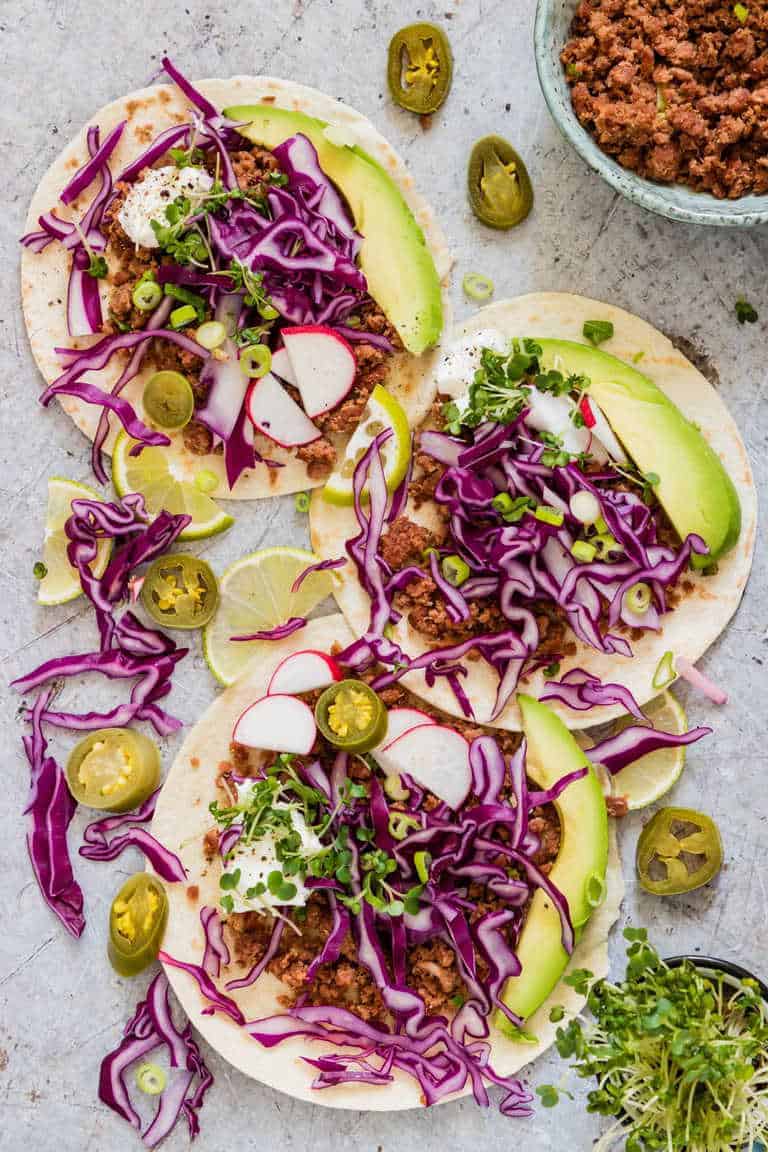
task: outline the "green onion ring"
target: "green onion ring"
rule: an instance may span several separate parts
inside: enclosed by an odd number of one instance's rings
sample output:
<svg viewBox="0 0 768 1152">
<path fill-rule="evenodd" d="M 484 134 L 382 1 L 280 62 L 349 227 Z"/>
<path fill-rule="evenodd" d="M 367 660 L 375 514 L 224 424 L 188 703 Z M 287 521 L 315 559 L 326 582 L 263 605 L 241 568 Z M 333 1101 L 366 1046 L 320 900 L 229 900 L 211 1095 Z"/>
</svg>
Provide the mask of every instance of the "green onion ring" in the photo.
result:
<svg viewBox="0 0 768 1152">
<path fill-rule="evenodd" d="M 144 1093 L 151 1096 L 160 1095 L 163 1091 L 167 1081 L 167 1076 L 164 1070 L 156 1064 L 150 1063 L 144 1063 L 136 1070 L 135 1077 L 137 1087 Z"/>
<path fill-rule="evenodd" d="M 471 299 L 478 301 L 484 301 L 490 299 L 494 292 L 494 283 L 490 278 L 478 273 L 474 272 L 466 275 L 462 282 L 462 287 L 465 295 Z"/>
</svg>

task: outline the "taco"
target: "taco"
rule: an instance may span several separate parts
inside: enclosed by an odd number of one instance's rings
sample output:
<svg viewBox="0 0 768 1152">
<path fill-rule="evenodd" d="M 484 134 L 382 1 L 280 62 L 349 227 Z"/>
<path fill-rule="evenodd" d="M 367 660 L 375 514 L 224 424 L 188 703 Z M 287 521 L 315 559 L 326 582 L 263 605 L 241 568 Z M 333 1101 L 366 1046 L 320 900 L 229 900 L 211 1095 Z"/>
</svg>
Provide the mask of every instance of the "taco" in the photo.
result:
<svg viewBox="0 0 768 1152">
<path fill-rule="evenodd" d="M 450 265 L 444 239 L 400 158 L 364 116 L 313 89 L 281 79 L 242 76 L 192 85 L 165 59 L 164 70 L 173 82 L 139 90 L 104 107 L 55 160 L 32 197 L 22 267 L 23 308 L 33 354 L 48 386 L 43 403 L 54 396 L 93 443 L 95 468 L 102 479 L 101 447 L 111 452 L 120 424 L 139 443 L 166 447 L 176 475 L 189 479 L 203 471 L 217 478 L 213 494 L 248 499 L 295 491 L 323 483 L 376 386 L 388 385 L 412 425 L 424 418 L 432 399 L 434 352 L 443 324 L 443 290 Z M 143 388 L 160 370 L 176 374 L 156 382 L 151 405 Z M 104 409 L 102 392 L 113 393 Z"/>
<path fill-rule="evenodd" d="M 357 667 L 379 660 L 421 698 L 455 716 L 468 715 L 503 728 L 520 730 L 517 688 L 551 704 L 571 728 L 587 727 L 639 708 L 662 688 L 656 670 L 667 652 L 678 671 L 699 658 L 723 630 L 739 604 L 752 565 L 757 500 L 748 456 L 735 424 L 715 390 L 668 339 L 645 322 L 617 308 L 572 295 L 549 293 L 524 296 L 484 308 L 456 332 L 437 372 L 438 403 L 419 434 L 407 494 L 387 503 L 375 446 L 357 464 L 355 504 L 342 509 L 315 494 L 311 510 L 311 543 L 321 557 L 349 555 L 353 561 L 337 573 L 336 598 L 357 637 Z"/>
<path fill-rule="evenodd" d="M 577 1013 L 585 998 L 563 979 L 566 968 L 587 968 L 598 977 L 607 970 L 607 937 L 622 898 L 621 875 L 600 782 L 574 739 L 547 708 L 531 700 L 526 716 L 526 739 L 451 720 L 397 688 L 372 696 L 365 679 L 342 680 L 332 652 L 353 639 L 341 615 L 310 622 L 300 636 L 276 642 L 271 660 L 257 663 L 217 699 L 184 743 L 158 798 L 152 832 L 188 869 L 185 883 L 167 886 L 169 913 L 160 959 L 186 1012 L 211 1045 L 240 1071 L 296 1097 L 335 1107 L 391 1110 L 433 1103 L 471 1091 L 485 1104 L 487 1084 L 505 1089 L 503 1112 L 527 1115 L 530 1097 L 515 1074 L 554 1041 L 553 1005 Z"/>
</svg>

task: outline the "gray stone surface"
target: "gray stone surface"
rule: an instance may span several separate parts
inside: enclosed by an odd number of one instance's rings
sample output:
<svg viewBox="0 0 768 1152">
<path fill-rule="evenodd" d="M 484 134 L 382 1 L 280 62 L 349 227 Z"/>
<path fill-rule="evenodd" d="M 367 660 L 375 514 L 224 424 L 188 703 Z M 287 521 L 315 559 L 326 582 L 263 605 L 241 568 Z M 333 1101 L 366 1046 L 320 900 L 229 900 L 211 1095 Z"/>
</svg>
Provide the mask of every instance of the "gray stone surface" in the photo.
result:
<svg viewBox="0 0 768 1152">
<path fill-rule="evenodd" d="M 367 112 L 406 157 L 422 190 L 430 194 L 456 257 L 454 302 L 459 318 L 470 310 L 460 291 L 461 276 L 473 269 L 493 276 L 498 296 L 536 289 L 564 289 L 616 302 L 697 345 L 719 375 L 722 393 L 741 426 L 765 492 L 767 445 L 765 339 L 768 305 L 765 274 L 768 233 L 699 230 L 655 218 L 617 198 L 563 145 L 538 92 L 531 46 L 534 0 L 445 0 L 415 9 L 403 0 L 329 0 L 215 5 L 196 0 L 106 5 L 90 0 L 4 0 L 0 5 L 0 142 L 3 209 L 0 215 L 0 394 L 3 400 L 0 487 L 0 656 L 3 683 L 47 657 L 94 644 L 93 623 L 82 603 L 47 610 L 36 607 L 31 569 L 40 545 L 47 476 L 53 474 L 88 480 L 87 447 L 60 411 L 43 412 L 34 402 L 39 383 L 28 349 L 18 303 L 16 243 L 33 187 L 62 144 L 100 104 L 148 81 L 164 48 L 192 76 L 264 71 L 314 84 Z M 4 884 L 0 913 L 0 1144 L 1 1152 L 93 1152 L 137 1148 L 135 1135 L 97 1101 L 98 1066 L 144 984 L 117 980 L 104 956 L 104 921 L 114 888 L 139 860 L 76 866 L 85 891 L 88 927 L 79 944 L 68 938 L 38 898 L 24 850 L 22 819 L 28 772 L 19 750 L 18 698 L 3 691 L 3 802 L 0 813 Z M 640 819 L 624 820 L 620 831 L 629 884 L 625 916 L 649 925 L 664 952 L 699 949 L 745 962 L 768 974 L 766 687 L 766 568 L 763 541 L 742 611 L 703 666 L 732 692 L 729 706 L 713 714 L 699 698 L 689 700 L 691 721 L 713 721 L 714 736 L 693 751 L 674 800 L 713 812 L 725 834 L 726 866 L 712 889 L 662 903 L 632 890 L 632 858 Z M 465 1101 L 420 1114 L 368 1115 L 314 1108 L 252 1083 L 210 1055 L 217 1081 L 204 1112 L 199 1150 L 286 1149 L 450 1152 L 477 1144 L 495 1151 L 521 1143 L 532 1152 L 588 1149 L 599 1128 L 583 1111 L 581 1098 L 516 1126 Z M 386 44 L 394 29 L 418 17 L 443 20 L 454 45 L 455 79 L 451 97 L 428 131 L 389 103 L 384 82 Z M 536 209 L 524 226 L 505 236 L 481 228 L 468 211 L 464 190 L 464 165 L 473 140 L 490 131 L 506 134 L 527 158 L 537 195 Z M 289 500 L 238 508 L 235 529 L 201 549 L 218 568 L 263 542 L 304 541 L 306 525 Z M 179 671 L 172 704 L 191 723 L 216 693 L 197 647 Z M 736 325 L 733 301 L 744 293 L 762 314 L 759 325 Z M 109 686 L 78 684 L 75 701 L 108 700 Z M 531 1070 L 534 1083 L 560 1076 L 552 1058 Z M 85 818 L 77 815 L 69 838 L 76 847 Z M 170 1150 L 187 1146 L 181 1131 L 166 1144 Z"/>
</svg>

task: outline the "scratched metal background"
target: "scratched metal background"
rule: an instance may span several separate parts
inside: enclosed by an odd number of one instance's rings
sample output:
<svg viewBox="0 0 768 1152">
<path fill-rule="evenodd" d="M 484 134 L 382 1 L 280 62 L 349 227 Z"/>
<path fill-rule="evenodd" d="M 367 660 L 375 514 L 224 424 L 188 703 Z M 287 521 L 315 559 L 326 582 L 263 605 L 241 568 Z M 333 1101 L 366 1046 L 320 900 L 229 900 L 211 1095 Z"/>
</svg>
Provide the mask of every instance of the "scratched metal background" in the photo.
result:
<svg viewBox="0 0 768 1152">
<path fill-rule="evenodd" d="M 51 655 L 86 649 L 95 643 L 93 622 L 81 602 L 53 610 L 35 606 L 32 567 L 39 550 L 48 475 L 89 480 L 87 444 L 59 410 L 43 411 L 34 403 L 39 383 L 28 349 L 18 302 L 17 243 L 31 190 L 63 143 L 101 103 L 149 81 L 165 48 L 190 76 L 266 72 L 311 83 L 365 111 L 403 153 L 440 217 L 456 259 L 456 284 L 471 269 L 493 276 L 498 297 L 536 289 L 579 291 L 620 304 L 695 345 L 704 356 L 748 442 L 761 490 L 765 492 L 768 419 L 765 414 L 768 232 L 704 231 L 655 218 L 618 198 L 569 151 L 550 120 L 537 86 L 531 44 L 534 0 L 445 0 L 415 8 L 404 0 L 305 0 L 216 5 L 196 0 L 106 5 L 92 0 L 0 0 L 0 268 L 0 550 L 0 657 L 3 683 Z M 19 750 L 19 699 L 2 689 L 3 797 L 0 818 L 3 888 L 0 917 L 0 1151 L 119 1152 L 137 1147 L 136 1135 L 101 1105 L 95 1095 L 99 1064 L 144 985 L 118 980 L 104 958 L 104 930 L 109 902 L 118 882 L 139 862 L 123 858 L 115 866 L 78 863 L 89 924 L 80 943 L 68 938 L 37 896 L 24 849 L 22 819 L 28 772 Z M 674 801 L 712 812 L 725 834 L 726 866 L 715 885 L 690 897 L 658 902 L 633 890 L 633 852 L 640 820 L 628 818 L 619 829 L 630 884 L 624 917 L 649 925 L 662 951 L 702 950 L 741 960 L 768 975 L 768 907 L 765 859 L 768 854 L 768 728 L 766 703 L 766 569 L 763 539 L 741 613 L 704 664 L 731 692 L 731 704 L 714 714 L 691 699 L 691 721 L 714 721 L 715 735 L 694 749 Z M 478 1142 L 492 1152 L 519 1144 L 534 1152 L 588 1149 L 599 1130 L 579 1099 L 518 1125 L 464 1102 L 417 1114 L 367 1115 L 315 1108 L 254 1084 L 208 1053 L 217 1081 L 202 1116 L 201 1152 L 280 1148 L 331 1152 L 343 1144 L 373 1152 L 451 1152 Z M 440 20 L 451 36 L 456 75 L 449 100 L 429 129 L 391 105 L 385 90 L 385 47 L 395 29 L 417 18 Z M 464 193 L 464 167 L 471 143 L 488 132 L 504 133 L 520 148 L 528 163 L 537 195 L 536 209 L 525 225 L 507 235 L 487 231 L 472 219 Z M 236 507 L 237 523 L 228 534 L 200 548 L 217 568 L 263 543 L 305 542 L 306 524 L 289 500 Z M 217 692 L 196 646 L 177 674 L 172 704 L 191 724 Z M 107 704 L 111 687 L 89 681 L 72 689 L 75 704 Z M 733 303 L 743 293 L 757 306 L 761 322 L 742 328 L 735 323 Z M 559 1077 L 558 1062 L 549 1058 L 530 1070 L 533 1083 Z M 458 288 L 453 293 L 459 318 L 470 311 Z M 77 815 L 70 834 L 76 848 L 85 817 Z M 166 1145 L 171 1151 L 188 1145 L 181 1130 Z M 67 741 L 52 741 L 64 755 Z"/>
</svg>

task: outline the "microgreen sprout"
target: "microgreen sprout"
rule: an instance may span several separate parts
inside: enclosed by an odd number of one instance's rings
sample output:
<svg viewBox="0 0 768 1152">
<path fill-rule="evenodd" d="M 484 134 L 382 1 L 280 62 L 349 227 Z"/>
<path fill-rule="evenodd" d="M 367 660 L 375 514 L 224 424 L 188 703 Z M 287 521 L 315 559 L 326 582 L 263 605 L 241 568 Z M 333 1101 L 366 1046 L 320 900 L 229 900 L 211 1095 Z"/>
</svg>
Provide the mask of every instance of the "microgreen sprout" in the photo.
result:
<svg viewBox="0 0 768 1152">
<path fill-rule="evenodd" d="M 594 1147 L 596 1152 L 606 1152 L 622 1143 L 627 1152 L 740 1152 L 768 1142 L 768 1009 L 756 980 L 734 978 L 720 971 L 702 970 L 687 960 L 674 967 L 667 965 L 648 941 L 646 930 L 629 928 L 623 933 L 628 942 L 626 975 L 623 982 L 597 981 L 586 992 L 591 1021 L 573 1019 L 557 1030 L 556 1042 L 561 1058 L 570 1059 L 577 1075 L 598 1084 L 588 1093 L 588 1111 L 617 1118 Z M 549 1084 L 536 1089 L 544 1106 L 554 1106 L 561 1090 Z M 581 971 L 567 978 L 580 992 L 586 991 L 590 975 Z"/>
</svg>

